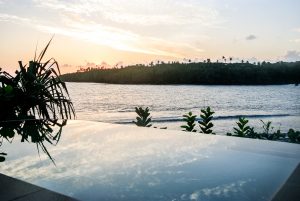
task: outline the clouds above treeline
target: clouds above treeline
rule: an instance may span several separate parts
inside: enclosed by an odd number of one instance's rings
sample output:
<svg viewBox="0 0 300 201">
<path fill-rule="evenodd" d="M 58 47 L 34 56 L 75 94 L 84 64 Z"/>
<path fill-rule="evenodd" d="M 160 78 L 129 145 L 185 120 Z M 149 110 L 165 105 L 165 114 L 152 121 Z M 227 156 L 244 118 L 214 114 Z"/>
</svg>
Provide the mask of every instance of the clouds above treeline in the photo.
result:
<svg viewBox="0 0 300 201">
<path fill-rule="evenodd" d="M 101 45 L 105 45 L 119 50 L 158 55 L 177 57 L 183 57 L 192 54 L 198 54 L 204 51 L 202 47 L 198 45 L 200 41 L 206 40 L 209 36 L 200 30 L 204 28 L 209 29 L 215 29 L 222 25 L 222 21 L 216 9 L 204 6 L 194 1 L 146 0 L 135 0 L 123 2 L 112 0 L 92 1 L 94 0 L 84 1 L 33 0 L 35 6 L 41 8 L 58 12 L 62 23 L 55 25 L 40 24 L 36 27 L 43 32 L 55 33 L 94 43 Z M 186 28 L 188 32 L 184 33 Z"/>
<path fill-rule="evenodd" d="M 61 58 L 71 58 L 70 53 L 75 49 L 83 49 L 75 52 L 76 62 L 78 66 L 86 60 L 99 63 L 104 60 L 110 63 L 115 63 L 120 60 L 129 63 L 142 63 L 151 60 L 179 60 L 185 58 L 210 58 L 215 61 L 225 55 L 230 55 L 236 58 L 257 58 L 261 60 L 283 58 L 283 52 L 290 50 L 300 51 L 299 43 L 300 35 L 299 23 L 295 19 L 296 11 L 300 6 L 300 1 L 287 0 L 278 2 L 265 10 L 266 6 L 270 5 L 270 1 L 252 0 L 234 0 L 230 1 L 224 0 L 134 0 L 127 1 L 109 0 L 10 0 L 0 0 L 0 20 L 1 32 L 0 43 L 4 44 L 7 40 L 15 41 L 24 38 L 28 41 L 36 42 L 39 34 L 51 37 L 54 33 L 62 44 L 66 38 L 75 41 L 76 45 L 69 43 L 71 47 L 62 45 L 58 46 L 63 49 L 60 53 Z M 0 51 L 1 55 L 9 51 L 12 56 L 17 48 L 11 45 L 1 46 Z M 60 63 L 72 63 L 71 59 Z M 102 57 L 104 51 L 110 52 Z M 296 58 L 295 54 L 287 57 Z M 22 31 L 27 29 L 27 35 Z M 3 37 L 5 33 L 7 37 Z"/>
</svg>

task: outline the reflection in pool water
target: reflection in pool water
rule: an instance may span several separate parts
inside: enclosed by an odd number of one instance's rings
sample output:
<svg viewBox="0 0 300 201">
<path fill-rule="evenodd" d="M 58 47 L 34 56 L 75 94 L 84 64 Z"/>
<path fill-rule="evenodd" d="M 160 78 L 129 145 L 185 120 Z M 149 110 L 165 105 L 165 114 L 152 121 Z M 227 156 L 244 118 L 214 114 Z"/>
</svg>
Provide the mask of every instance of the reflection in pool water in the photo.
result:
<svg viewBox="0 0 300 201">
<path fill-rule="evenodd" d="M 278 142 L 274 142 L 218 136 L 200 135 L 177 131 L 143 128 L 85 121 L 69 121 L 68 125 L 64 127 L 60 142 L 57 146 L 49 146 L 49 151 L 56 162 L 56 167 L 45 156 L 37 157 L 33 154 L 37 152 L 29 144 L 16 142 L 5 147 L 10 156 L 0 167 L 0 172 L 61 193 L 71 196 L 80 200 L 195 200 L 270 200 L 300 162 L 300 145 Z"/>
<path fill-rule="evenodd" d="M 33 117 L 33 118 L 27 120 L 23 120 L 5 121 L 0 122 L 0 141 L 1 139 L 0 147 L 4 139 L 11 143 L 17 134 L 21 137 L 21 142 L 29 142 L 33 143 L 37 146 L 38 152 L 41 148 L 43 152 L 47 154 L 54 164 L 54 161 L 47 149 L 44 143 L 46 142 L 51 144 L 56 145 L 60 139 L 62 131 L 62 127 L 66 125 L 67 120 L 61 120 L 41 119 L 37 119 Z M 5 160 L 4 155 L 8 155 L 5 153 L 0 154 L 0 162 L 3 162 Z"/>
</svg>

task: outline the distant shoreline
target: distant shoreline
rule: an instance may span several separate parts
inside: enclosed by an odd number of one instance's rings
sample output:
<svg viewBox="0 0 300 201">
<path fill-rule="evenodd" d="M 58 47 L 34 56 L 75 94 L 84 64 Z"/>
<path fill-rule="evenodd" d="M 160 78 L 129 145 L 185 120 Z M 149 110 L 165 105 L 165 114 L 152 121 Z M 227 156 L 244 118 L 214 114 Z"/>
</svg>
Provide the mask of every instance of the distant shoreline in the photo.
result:
<svg viewBox="0 0 300 201">
<path fill-rule="evenodd" d="M 273 86 L 288 85 L 292 85 L 299 86 L 293 83 L 289 84 L 282 83 L 281 85 L 280 83 L 278 84 L 274 83 L 276 84 L 186 84 L 182 83 L 176 84 L 146 84 L 140 83 L 142 84 L 128 83 L 108 83 L 100 82 L 82 81 L 65 81 L 63 82 L 70 83 L 82 83 L 101 84 L 118 85 L 139 85 L 152 86 L 150 85 L 157 86 Z"/>
<path fill-rule="evenodd" d="M 278 85 L 293 84 L 298 85 L 300 82 L 300 61 L 287 63 L 285 62 L 256 64 L 244 63 L 212 63 L 208 62 L 192 63 L 165 63 L 157 64 L 152 66 L 142 65 L 129 66 L 124 68 L 102 69 L 89 68 L 80 72 L 64 74 L 59 77 L 66 82 L 84 82 L 95 83 L 118 84 L 136 84 L 159 85 Z"/>
</svg>

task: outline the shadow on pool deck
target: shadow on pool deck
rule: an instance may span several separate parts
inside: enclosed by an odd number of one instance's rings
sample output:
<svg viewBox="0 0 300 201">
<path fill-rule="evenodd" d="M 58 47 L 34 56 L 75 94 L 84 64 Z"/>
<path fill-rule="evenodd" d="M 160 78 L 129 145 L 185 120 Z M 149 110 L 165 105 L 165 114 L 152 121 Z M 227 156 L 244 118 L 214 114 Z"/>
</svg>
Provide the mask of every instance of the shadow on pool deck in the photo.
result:
<svg viewBox="0 0 300 201">
<path fill-rule="evenodd" d="M 18 201 L 36 201 L 34 200 L 39 201 L 41 200 L 46 201 L 76 201 L 76 199 L 57 193 L 28 183 L 26 182 L 21 181 L 11 177 L 9 177 L 0 173 L 0 200 L 3 201 L 13 201 L 11 200 Z"/>
</svg>

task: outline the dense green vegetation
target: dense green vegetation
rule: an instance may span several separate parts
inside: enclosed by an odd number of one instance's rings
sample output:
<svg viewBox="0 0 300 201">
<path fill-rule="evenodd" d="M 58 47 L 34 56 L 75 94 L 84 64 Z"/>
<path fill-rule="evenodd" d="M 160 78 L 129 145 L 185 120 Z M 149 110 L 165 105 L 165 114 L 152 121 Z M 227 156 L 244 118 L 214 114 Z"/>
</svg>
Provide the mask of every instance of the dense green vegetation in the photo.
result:
<svg viewBox="0 0 300 201">
<path fill-rule="evenodd" d="M 43 57 L 51 41 L 51 39 L 45 48 L 38 57 L 29 62 L 28 67 L 20 61 L 19 62 L 20 71 L 16 71 L 15 77 L 0 69 L 0 147 L 4 139 L 5 140 L 12 142 L 16 134 L 21 135 L 21 142 L 30 142 L 35 143 L 38 149 L 42 149 L 49 157 L 54 162 L 46 148 L 44 141 L 55 145 L 59 140 L 61 135 L 62 127 L 66 124 L 66 120 L 75 116 L 75 112 L 66 87 L 65 83 L 59 79 L 59 67 L 57 63 L 54 59 L 50 59 L 45 62 L 42 62 Z M 5 153 L 0 153 L 0 162 L 5 160 Z M 59 129 L 54 129 L 55 127 Z"/>
<path fill-rule="evenodd" d="M 251 64 L 249 62 L 233 63 L 228 63 L 212 62 L 208 59 L 207 61 L 195 63 L 191 62 L 187 63 L 181 63 L 177 62 L 167 63 L 161 62 L 157 64 L 128 66 L 128 67 L 117 69 L 118 68 L 108 69 L 97 69 L 89 68 L 83 72 L 70 73 L 62 75 L 61 80 L 69 82 L 92 82 L 105 83 L 128 84 L 223 84 L 227 85 L 236 84 L 243 84 L 247 85 L 254 84 L 298 84 L 300 81 L 300 61 L 291 63 L 283 62 L 272 63 L 266 62 Z"/>
</svg>

